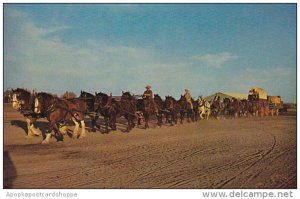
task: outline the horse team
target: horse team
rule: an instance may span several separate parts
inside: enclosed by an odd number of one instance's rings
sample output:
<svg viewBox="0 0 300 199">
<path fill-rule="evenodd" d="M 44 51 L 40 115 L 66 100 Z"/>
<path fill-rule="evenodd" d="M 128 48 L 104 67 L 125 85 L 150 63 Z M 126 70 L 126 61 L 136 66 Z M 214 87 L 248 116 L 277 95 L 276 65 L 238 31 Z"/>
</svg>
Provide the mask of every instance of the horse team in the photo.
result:
<svg viewBox="0 0 300 199">
<path fill-rule="evenodd" d="M 127 121 L 126 133 L 135 127 L 135 118 L 139 126 L 144 121 L 145 129 L 149 128 L 149 121 L 151 117 L 156 117 L 158 126 L 163 125 L 163 118 L 165 118 L 165 123 L 172 125 L 177 123 L 179 117 L 182 124 L 186 116 L 188 122 L 192 121 L 196 121 L 200 119 L 208 119 L 211 113 L 216 118 L 228 116 L 232 118 L 237 116 L 241 117 L 249 114 L 253 114 L 254 108 L 249 100 L 225 99 L 221 102 L 220 98 L 215 98 L 211 103 L 200 97 L 196 100 L 192 99 L 193 109 L 182 94 L 179 100 L 167 95 L 164 101 L 159 95 L 154 95 L 155 108 L 148 98 L 137 98 L 129 92 L 122 92 L 122 97 L 118 100 L 110 95 L 101 92 L 93 94 L 82 91 L 78 98 L 66 99 L 62 99 L 45 92 L 36 93 L 32 93 L 24 89 L 19 88 L 13 91 L 12 107 L 22 113 L 26 119 L 28 132 L 26 136 L 40 135 L 34 124 L 38 118 L 46 118 L 49 122 L 49 129 L 44 134 L 43 144 L 48 144 L 53 136 L 59 141 L 63 141 L 63 135 L 67 133 L 66 123 L 71 121 L 76 125 L 71 135 L 75 138 L 85 138 L 85 115 L 91 118 L 91 129 L 94 133 L 98 128 L 100 131 L 100 125 L 96 122 L 101 115 L 104 119 L 105 127 L 104 133 L 108 133 L 111 130 L 116 130 L 116 123 L 118 118 L 123 116 Z"/>
</svg>

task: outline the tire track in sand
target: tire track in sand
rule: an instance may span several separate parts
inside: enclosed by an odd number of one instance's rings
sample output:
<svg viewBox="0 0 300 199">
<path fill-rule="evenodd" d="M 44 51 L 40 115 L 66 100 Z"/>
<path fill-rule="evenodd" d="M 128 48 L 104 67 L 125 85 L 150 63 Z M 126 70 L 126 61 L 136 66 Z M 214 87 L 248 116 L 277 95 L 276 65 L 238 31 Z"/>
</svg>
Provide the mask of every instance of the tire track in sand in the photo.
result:
<svg viewBox="0 0 300 199">
<path fill-rule="evenodd" d="M 261 156 L 255 161 L 248 166 L 243 170 L 236 175 L 227 180 L 223 181 L 218 184 L 217 184 L 216 188 L 222 188 L 234 180 L 239 176 L 240 176 L 244 173 L 249 170 L 256 165 L 268 155 L 273 151 L 277 142 L 275 137 L 272 133 L 268 132 L 263 129 L 259 129 L 262 131 L 270 135 L 272 139 L 272 144 L 269 150 L 268 150 L 261 154 Z M 259 174 L 256 175 L 256 176 L 257 177 Z"/>
</svg>

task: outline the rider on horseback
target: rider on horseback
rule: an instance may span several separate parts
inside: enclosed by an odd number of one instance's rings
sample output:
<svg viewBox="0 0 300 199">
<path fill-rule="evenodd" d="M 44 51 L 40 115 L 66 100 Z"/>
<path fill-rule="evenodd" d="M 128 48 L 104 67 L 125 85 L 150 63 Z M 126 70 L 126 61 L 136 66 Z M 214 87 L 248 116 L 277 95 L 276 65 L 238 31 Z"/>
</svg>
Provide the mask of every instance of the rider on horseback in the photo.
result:
<svg viewBox="0 0 300 199">
<path fill-rule="evenodd" d="M 193 106 L 192 99 L 190 92 L 188 88 L 186 88 L 185 91 L 184 97 L 185 97 L 187 102 L 189 103 L 192 110 L 193 110 Z"/>
<path fill-rule="evenodd" d="M 154 100 L 153 91 L 152 93 L 151 87 L 152 86 L 148 85 L 144 88 L 146 88 L 146 91 L 144 91 L 143 96 L 143 98 L 149 99 L 149 100 L 151 104 L 154 108 L 155 109 L 155 113 L 156 115 L 158 114 L 158 110 L 156 104 Z"/>
</svg>

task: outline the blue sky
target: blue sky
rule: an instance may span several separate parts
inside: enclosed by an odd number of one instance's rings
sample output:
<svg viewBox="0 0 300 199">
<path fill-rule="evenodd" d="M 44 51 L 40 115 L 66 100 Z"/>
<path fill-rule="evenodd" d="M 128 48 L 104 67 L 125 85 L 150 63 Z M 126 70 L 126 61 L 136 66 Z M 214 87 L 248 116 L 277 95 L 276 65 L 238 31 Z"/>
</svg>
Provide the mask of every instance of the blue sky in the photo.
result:
<svg viewBox="0 0 300 199">
<path fill-rule="evenodd" d="M 82 90 L 93 92 L 98 91 L 120 95 L 122 90 L 127 90 L 137 94 L 143 92 L 145 85 L 150 84 L 154 92 L 163 96 L 170 95 L 177 97 L 184 93 L 186 87 L 190 88 L 193 97 L 200 95 L 206 96 L 218 91 L 247 93 L 251 86 L 258 86 L 266 89 L 270 95 L 281 95 L 285 101 L 291 102 L 296 95 L 296 4 L 4 4 L 4 89 L 22 87 L 61 94 L 67 90 L 72 91 L 78 94 Z"/>
</svg>

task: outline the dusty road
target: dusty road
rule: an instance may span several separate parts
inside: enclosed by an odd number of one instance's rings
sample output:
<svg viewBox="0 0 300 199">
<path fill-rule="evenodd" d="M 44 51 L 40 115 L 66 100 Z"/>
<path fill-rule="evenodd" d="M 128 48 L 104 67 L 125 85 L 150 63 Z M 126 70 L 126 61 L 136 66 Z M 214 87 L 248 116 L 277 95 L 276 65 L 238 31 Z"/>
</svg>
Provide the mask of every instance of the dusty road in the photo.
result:
<svg viewBox="0 0 300 199">
<path fill-rule="evenodd" d="M 66 136 L 64 142 L 56 142 L 53 138 L 49 146 L 41 145 L 42 137 L 36 137 L 29 139 L 25 139 L 25 120 L 19 113 L 11 109 L 9 105 L 4 105 L 4 187 L 9 188 L 296 188 L 297 179 L 296 174 L 296 116 L 282 116 L 276 117 L 254 118 L 200 121 L 195 123 L 186 123 L 172 127 L 166 126 L 157 129 L 153 123 L 148 131 L 137 127 L 129 133 L 124 133 L 120 130 L 106 134 L 88 132 L 86 138 L 79 140 L 70 138 Z M 45 127 L 46 121 L 41 119 L 38 124 L 41 128 Z"/>
</svg>

